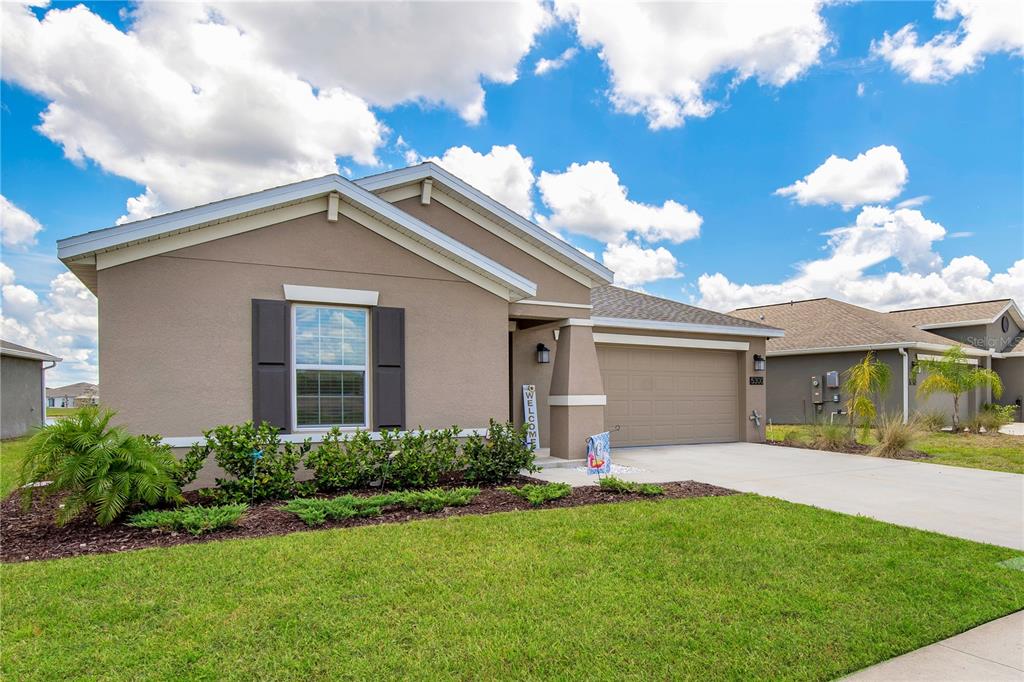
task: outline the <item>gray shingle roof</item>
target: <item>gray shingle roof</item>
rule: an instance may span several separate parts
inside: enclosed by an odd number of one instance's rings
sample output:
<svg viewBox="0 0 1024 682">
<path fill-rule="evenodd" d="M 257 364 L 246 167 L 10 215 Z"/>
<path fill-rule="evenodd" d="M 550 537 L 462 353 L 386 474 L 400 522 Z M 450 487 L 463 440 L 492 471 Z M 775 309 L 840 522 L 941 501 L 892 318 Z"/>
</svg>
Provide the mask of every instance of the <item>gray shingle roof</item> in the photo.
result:
<svg viewBox="0 0 1024 682">
<path fill-rule="evenodd" d="M 631 319 L 692 324 L 724 326 L 751 330 L 774 329 L 774 327 L 747 319 L 740 318 L 611 285 L 592 288 L 591 292 L 592 316 L 625 319 Z"/>
<path fill-rule="evenodd" d="M 894 316 L 828 298 L 803 301 L 734 310 L 730 315 L 759 321 L 785 330 L 785 337 L 770 339 L 767 344 L 768 353 L 823 348 L 835 348 L 869 346 L 904 343 L 928 343 L 946 346 L 951 343 L 948 339 L 916 328 Z"/>
<path fill-rule="evenodd" d="M 66 396 L 73 397 L 98 395 L 98 385 L 86 382 L 79 382 L 73 384 L 52 388 L 47 388 L 46 393 L 47 397 L 53 397 L 57 398 Z"/>
<path fill-rule="evenodd" d="M 1024 353 L 1024 332 L 1020 332 L 1003 350 L 1002 353 Z"/>
<path fill-rule="evenodd" d="M 947 323 L 956 323 L 981 320 L 991 321 L 997 316 L 1011 303 L 1011 299 L 998 299 L 989 301 L 974 302 L 952 305 L 890 311 L 888 314 L 915 326 L 924 324 L 929 325 Z"/>
</svg>

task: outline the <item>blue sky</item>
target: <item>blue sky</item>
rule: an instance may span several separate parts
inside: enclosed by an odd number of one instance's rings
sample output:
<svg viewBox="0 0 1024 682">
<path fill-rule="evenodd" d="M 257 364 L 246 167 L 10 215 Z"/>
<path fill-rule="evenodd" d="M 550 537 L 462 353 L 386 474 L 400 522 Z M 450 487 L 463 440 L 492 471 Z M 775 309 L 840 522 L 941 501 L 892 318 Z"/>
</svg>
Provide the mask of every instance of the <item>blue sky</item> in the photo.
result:
<svg viewBox="0 0 1024 682">
<path fill-rule="evenodd" d="M 17 16 L 29 30 L 11 41 L 12 21 L 5 21 L 0 172 L 3 197 L 42 226 L 30 239 L 16 244 L 5 212 L 3 263 L 14 272 L 5 282 L 5 337 L 76 356 L 64 377 L 87 378 L 96 368 L 87 294 L 53 282 L 66 270 L 55 258 L 55 240 L 137 217 L 254 189 L 236 178 L 278 184 L 329 165 L 357 177 L 433 156 L 498 198 L 530 207 L 522 211 L 577 246 L 626 271 L 625 286 L 720 309 L 824 294 L 885 308 L 1021 295 L 1024 290 L 1024 90 L 1022 80 L 1023 9 L 1009 4 L 993 19 L 967 6 L 950 15 L 925 2 L 813 5 L 764 29 L 782 48 L 749 48 L 762 29 L 733 16 L 702 30 L 724 36 L 704 45 L 688 26 L 699 21 L 680 5 L 678 21 L 655 20 L 650 50 L 621 49 L 646 37 L 625 18 L 590 16 L 591 9 L 544 5 L 526 18 L 509 15 L 493 31 L 520 21 L 505 47 L 480 48 L 473 36 L 443 34 L 451 25 L 444 6 L 419 9 L 436 14 L 440 38 L 423 37 L 428 55 L 403 84 L 400 73 L 411 68 L 399 53 L 368 54 L 400 31 L 378 16 L 364 17 L 368 48 L 334 46 L 301 58 L 281 47 L 289 35 L 264 15 L 220 8 L 198 15 L 111 3 L 57 4 Z M 173 47 L 156 46 L 155 30 L 185 33 L 199 22 L 261 40 L 247 59 L 311 87 L 318 107 L 331 88 L 341 88 L 355 100 L 329 108 L 335 140 L 312 152 L 300 129 L 321 124 L 318 114 L 273 109 L 237 66 L 220 67 L 226 51 L 180 66 Z M 167 78 L 162 69 L 175 69 L 205 94 L 235 78 L 246 106 L 222 118 L 254 133 L 251 146 L 224 142 L 223 159 L 197 155 L 147 126 L 168 126 L 140 102 L 138 80 Z M 710 103 L 712 111 L 660 125 L 645 107 L 663 96 L 679 111 L 687 102 Z M 797 194 L 775 194 L 821 167 L 831 155 L 850 160 L 867 157 L 815 179 L 802 205 Z M 349 24 L 352 5 L 321 6 L 310 22 Z M 537 59 L 554 59 L 569 48 L 577 51 L 562 67 L 537 76 Z M 223 136 L 207 125 L 195 130 L 196 145 L 216 146 Z M 629 197 L 588 196 L 591 183 L 606 181 Z M 78 35 L 64 58 L 51 53 L 66 29 Z M 153 204 L 131 212 L 125 203 L 150 187 Z M 677 80 L 697 83 L 699 98 L 671 90 Z M 476 86 L 485 93 L 481 112 L 468 113 Z M 59 107 L 59 121 L 40 128 L 46 107 Z M 959 50 L 943 56 L 939 39 L 947 34 Z M 675 65 L 646 82 L 667 56 Z M 416 91 L 427 83 L 447 80 L 425 96 Z M 689 50 L 722 53 L 718 58 L 685 54 Z M 469 63 L 469 77 L 448 77 Z M 296 140 L 278 133 L 296 125 Z M 911 24 L 916 40 L 897 33 Z"/>
</svg>

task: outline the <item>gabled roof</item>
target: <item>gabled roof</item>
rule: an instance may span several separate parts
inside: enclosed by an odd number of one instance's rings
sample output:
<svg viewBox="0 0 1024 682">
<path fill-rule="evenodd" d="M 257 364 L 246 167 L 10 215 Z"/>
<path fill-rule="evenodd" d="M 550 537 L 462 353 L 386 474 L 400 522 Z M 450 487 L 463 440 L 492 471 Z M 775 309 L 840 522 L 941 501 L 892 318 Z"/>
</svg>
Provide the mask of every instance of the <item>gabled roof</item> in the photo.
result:
<svg viewBox="0 0 1024 682">
<path fill-rule="evenodd" d="M 602 286 L 591 289 L 592 319 L 597 326 L 628 326 L 633 328 L 656 329 L 714 333 L 740 333 L 753 336 L 776 337 L 784 335 L 781 329 L 753 321 L 614 286 Z"/>
<path fill-rule="evenodd" d="M 98 394 L 98 385 L 85 382 L 78 382 L 69 385 L 51 388 L 46 388 L 46 393 L 47 397 L 65 397 L 63 396 L 76 397 L 86 395 L 92 396 Z"/>
<path fill-rule="evenodd" d="M 4 340 L 0 340 L 0 355 L 35 360 L 51 362 L 60 362 L 62 358 L 34 349 L 17 344 Z"/>
<path fill-rule="evenodd" d="M 996 322 L 1004 314 L 1009 313 L 1020 327 L 1024 327 L 1024 317 L 1012 299 L 998 299 L 994 300 L 891 311 L 887 313 L 921 329 L 934 329 L 950 327 L 990 324 Z"/>
<path fill-rule="evenodd" d="M 502 286 L 508 290 L 510 301 L 536 295 L 536 284 L 429 225 L 404 212 L 347 179 L 335 174 L 298 182 L 137 221 L 90 232 L 58 241 L 58 256 L 89 288 L 95 288 L 95 281 L 89 282 L 89 267 L 95 268 L 97 255 L 191 231 L 333 195 L 337 195 L 340 201 L 353 206 L 382 222 L 405 237 L 426 247 L 442 257 L 441 266 L 457 265 L 463 277 L 466 269 Z"/>
<path fill-rule="evenodd" d="M 816 352 L 834 352 L 892 348 L 903 346 L 942 350 L 950 346 L 949 339 L 918 329 L 894 316 L 828 298 L 801 301 L 733 310 L 730 315 L 779 327 L 785 330 L 785 337 L 768 340 L 767 348 L 769 354 L 792 354 Z M 965 347 L 967 354 L 988 355 L 986 351 Z"/>
<path fill-rule="evenodd" d="M 434 188 L 440 188 L 462 202 L 470 204 L 490 219 L 510 230 L 555 260 L 558 265 L 584 274 L 596 284 L 606 284 L 612 281 L 614 273 L 602 264 L 582 253 L 576 248 L 480 191 L 433 162 L 425 162 L 420 164 L 358 179 L 355 183 L 371 192 L 382 192 L 406 185 L 413 185 L 429 178 Z"/>
<path fill-rule="evenodd" d="M 1010 342 L 1002 352 L 996 354 L 997 356 L 1006 357 L 1024 357 L 1024 332 L 1021 332 L 1012 340 Z"/>
</svg>

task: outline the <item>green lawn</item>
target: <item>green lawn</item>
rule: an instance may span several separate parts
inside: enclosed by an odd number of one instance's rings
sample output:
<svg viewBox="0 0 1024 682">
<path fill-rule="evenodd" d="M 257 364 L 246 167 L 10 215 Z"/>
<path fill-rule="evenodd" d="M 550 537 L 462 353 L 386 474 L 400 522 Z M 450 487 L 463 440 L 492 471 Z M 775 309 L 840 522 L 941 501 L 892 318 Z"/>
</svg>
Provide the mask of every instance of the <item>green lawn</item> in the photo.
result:
<svg viewBox="0 0 1024 682">
<path fill-rule="evenodd" d="M 965 630 L 1024 607 L 1024 572 L 996 565 L 1018 552 L 751 495 L 635 503 L 469 517 L 296 534 L 0 567 L 4 588 L 2 676 L 6 679 L 301 679 L 354 678 L 592 679 L 629 678 L 830 679 Z"/>
<path fill-rule="evenodd" d="M 988 434 L 954 434 L 950 432 L 926 432 L 911 444 L 911 448 L 933 456 L 927 462 L 931 463 L 1024 474 L 1024 437 L 996 433 Z M 768 438 L 780 441 L 787 432 L 795 432 L 800 442 L 810 443 L 812 425 L 773 425 L 768 427 Z M 866 445 L 873 445 L 877 442 L 872 432 L 865 440 L 857 429 L 857 442 Z"/>
<path fill-rule="evenodd" d="M 25 454 L 28 438 L 22 438 L 0 441 L 0 499 L 5 498 L 14 489 L 21 462 Z"/>
<path fill-rule="evenodd" d="M 74 413 L 79 408 L 67 407 L 48 407 L 45 414 L 49 417 L 67 416 Z"/>
</svg>

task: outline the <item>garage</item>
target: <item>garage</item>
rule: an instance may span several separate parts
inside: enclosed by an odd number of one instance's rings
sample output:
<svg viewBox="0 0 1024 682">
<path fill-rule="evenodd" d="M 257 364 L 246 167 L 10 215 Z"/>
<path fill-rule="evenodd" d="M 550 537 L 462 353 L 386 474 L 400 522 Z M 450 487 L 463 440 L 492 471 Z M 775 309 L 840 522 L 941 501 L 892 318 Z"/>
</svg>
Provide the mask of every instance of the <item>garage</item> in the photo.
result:
<svg viewBox="0 0 1024 682">
<path fill-rule="evenodd" d="M 726 442 L 741 440 L 739 430 L 740 381 L 738 356 L 735 351 L 652 346 L 599 344 L 597 354 L 607 399 L 605 410 L 605 427 L 610 431 L 613 446 L 626 446 Z"/>
</svg>

